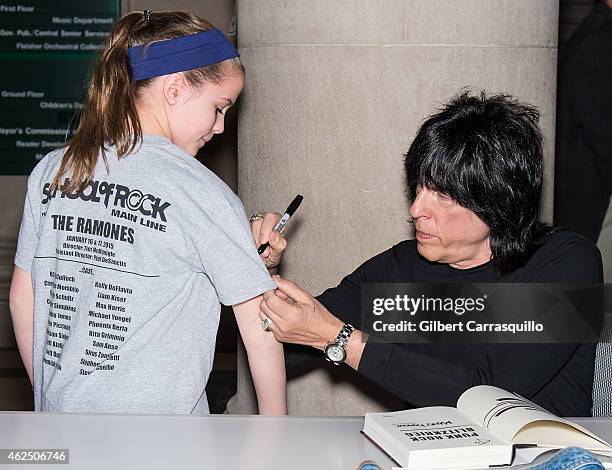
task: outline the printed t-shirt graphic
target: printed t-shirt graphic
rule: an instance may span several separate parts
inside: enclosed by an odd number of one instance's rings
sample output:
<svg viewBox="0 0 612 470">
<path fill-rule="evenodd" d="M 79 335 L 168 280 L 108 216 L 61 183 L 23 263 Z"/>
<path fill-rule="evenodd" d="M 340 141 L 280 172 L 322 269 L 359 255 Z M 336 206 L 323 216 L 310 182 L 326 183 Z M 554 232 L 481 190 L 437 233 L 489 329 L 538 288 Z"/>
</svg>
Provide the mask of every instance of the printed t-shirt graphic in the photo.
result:
<svg viewBox="0 0 612 470">
<path fill-rule="evenodd" d="M 107 152 L 108 173 L 101 158 L 90 184 L 75 194 L 49 188 L 61 161 L 62 151 L 53 152 L 40 162 L 30 177 L 15 264 L 31 273 L 35 293 L 34 376 L 35 405 L 37 410 L 153 413 L 208 413 L 204 388 L 211 369 L 221 303 L 232 306 L 275 287 L 256 252 L 244 210 L 237 196 L 205 167 L 163 137 L 145 136 L 141 148 L 121 160 L 112 149 Z"/>
</svg>

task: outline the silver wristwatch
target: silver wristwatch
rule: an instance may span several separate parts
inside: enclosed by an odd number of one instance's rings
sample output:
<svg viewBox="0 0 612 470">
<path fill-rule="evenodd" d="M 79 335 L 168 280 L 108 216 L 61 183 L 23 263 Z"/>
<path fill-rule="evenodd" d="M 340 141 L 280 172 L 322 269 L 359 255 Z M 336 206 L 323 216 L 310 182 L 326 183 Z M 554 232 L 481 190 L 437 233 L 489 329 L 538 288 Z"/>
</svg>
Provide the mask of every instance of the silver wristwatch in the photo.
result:
<svg viewBox="0 0 612 470">
<path fill-rule="evenodd" d="M 327 345 L 324 351 L 325 356 L 327 360 L 337 365 L 341 364 L 346 360 L 347 354 L 346 348 L 350 337 L 355 328 L 349 324 L 345 324 L 338 334 L 335 340 Z"/>
</svg>

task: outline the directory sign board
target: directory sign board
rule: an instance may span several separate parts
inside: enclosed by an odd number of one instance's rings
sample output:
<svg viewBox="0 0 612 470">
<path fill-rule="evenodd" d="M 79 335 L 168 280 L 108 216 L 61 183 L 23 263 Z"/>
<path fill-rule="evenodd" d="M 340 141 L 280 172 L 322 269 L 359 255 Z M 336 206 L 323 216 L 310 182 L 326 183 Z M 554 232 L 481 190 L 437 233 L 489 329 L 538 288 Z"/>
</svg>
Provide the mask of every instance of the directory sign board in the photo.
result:
<svg viewBox="0 0 612 470">
<path fill-rule="evenodd" d="M 0 0 L 0 59 L 1 63 L 0 84 L 0 175 L 28 175 L 39 160 L 52 150 L 63 145 L 74 132 L 85 95 L 85 87 L 93 60 L 102 47 L 119 12 L 119 0 L 24 0 L 18 1 Z"/>
</svg>

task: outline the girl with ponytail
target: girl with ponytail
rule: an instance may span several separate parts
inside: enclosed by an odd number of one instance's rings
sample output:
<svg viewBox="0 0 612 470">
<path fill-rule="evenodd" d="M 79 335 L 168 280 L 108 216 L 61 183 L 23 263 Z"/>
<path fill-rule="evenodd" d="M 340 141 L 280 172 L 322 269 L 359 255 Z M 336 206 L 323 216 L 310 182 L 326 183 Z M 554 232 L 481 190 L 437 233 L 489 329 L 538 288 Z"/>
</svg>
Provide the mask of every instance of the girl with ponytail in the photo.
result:
<svg viewBox="0 0 612 470">
<path fill-rule="evenodd" d="M 209 22 L 187 12 L 128 13 L 116 23 L 94 67 L 78 129 L 66 147 L 49 153 L 30 174 L 11 287 L 10 306 L 19 350 L 33 385 L 36 410 L 78 412 L 208 414 L 205 386 L 211 370 L 221 303 L 232 306 L 246 347 L 261 414 L 284 414 L 286 410 L 283 346 L 262 329 L 258 315 L 261 294 L 276 287 L 256 251 L 249 224 L 240 200 L 225 184 L 194 158 L 199 149 L 224 129 L 224 117 L 244 87 L 244 70 L 236 50 Z"/>
</svg>

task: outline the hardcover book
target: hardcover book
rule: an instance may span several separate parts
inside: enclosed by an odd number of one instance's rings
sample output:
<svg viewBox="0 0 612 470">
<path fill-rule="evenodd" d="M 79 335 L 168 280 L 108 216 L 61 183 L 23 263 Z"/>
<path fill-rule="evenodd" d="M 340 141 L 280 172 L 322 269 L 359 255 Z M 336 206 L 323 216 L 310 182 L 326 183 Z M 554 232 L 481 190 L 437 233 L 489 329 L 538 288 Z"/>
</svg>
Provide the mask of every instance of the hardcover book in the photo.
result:
<svg viewBox="0 0 612 470">
<path fill-rule="evenodd" d="M 481 385 L 469 389 L 460 396 L 456 407 L 431 407 L 387 413 L 369 413 L 365 415 L 363 433 L 398 463 L 408 469 L 479 468 L 496 465 L 508 465 L 512 462 L 514 446 L 536 446 L 548 449 L 562 448 L 570 446 L 581 447 L 603 455 L 612 456 L 612 448 L 609 444 L 581 426 L 558 417 L 519 395 L 493 386 Z"/>
</svg>

